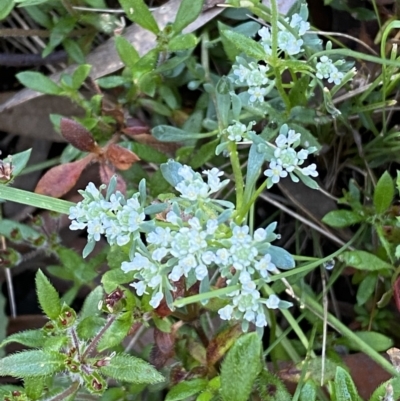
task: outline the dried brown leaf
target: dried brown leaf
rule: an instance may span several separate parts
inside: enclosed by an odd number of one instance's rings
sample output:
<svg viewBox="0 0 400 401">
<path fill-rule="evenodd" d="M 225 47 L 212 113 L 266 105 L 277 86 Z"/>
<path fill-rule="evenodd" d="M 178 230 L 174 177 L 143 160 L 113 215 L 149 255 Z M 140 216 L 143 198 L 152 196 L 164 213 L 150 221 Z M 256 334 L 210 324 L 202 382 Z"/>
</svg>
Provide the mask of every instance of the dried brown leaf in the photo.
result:
<svg viewBox="0 0 400 401">
<path fill-rule="evenodd" d="M 82 172 L 85 168 L 94 158 L 92 154 L 91 154 L 82 159 L 74 162 L 73 162 L 60 165 L 52 168 L 44 174 L 44 175 L 39 181 L 35 189 L 36 193 L 50 196 L 58 198 L 65 194 L 74 187 Z"/>
<path fill-rule="evenodd" d="M 104 154 L 106 159 L 114 165 L 118 169 L 122 170 L 126 170 L 130 168 L 134 163 L 140 160 L 136 154 L 129 150 L 119 145 L 115 144 L 110 144 L 106 149 Z"/>
</svg>

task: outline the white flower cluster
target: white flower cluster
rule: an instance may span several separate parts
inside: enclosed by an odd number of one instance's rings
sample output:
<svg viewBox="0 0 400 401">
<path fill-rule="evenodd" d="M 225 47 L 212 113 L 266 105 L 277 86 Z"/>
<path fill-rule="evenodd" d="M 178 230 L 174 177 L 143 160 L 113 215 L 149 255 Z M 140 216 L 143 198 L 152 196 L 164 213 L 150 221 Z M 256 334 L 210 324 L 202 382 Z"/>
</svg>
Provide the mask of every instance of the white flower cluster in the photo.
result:
<svg viewBox="0 0 400 401">
<path fill-rule="evenodd" d="M 236 76 L 235 83 L 241 85 L 245 85 L 249 87 L 248 91 L 250 103 L 262 103 L 266 95 L 273 89 L 275 81 L 268 77 L 269 65 L 261 65 L 254 61 L 248 62 L 243 57 L 236 57 L 236 63 L 233 67 L 233 74 Z M 290 55 L 295 55 L 300 53 L 303 42 L 299 37 L 304 35 L 310 27 L 309 23 L 303 20 L 299 14 L 295 14 L 290 18 L 285 19 L 292 29 L 291 33 L 283 24 L 279 23 L 278 42 L 278 48 Z M 269 28 L 263 27 L 257 32 L 261 38 L 260 42 L 264 48 L 267 55 L 271 54 L 271 32 Z"/>
<path fill-rule="evenodd" d="M 145 216 L 144 210 L 138 200 L 139 194 L 135 194 L 132 198 L 126 200 L 124 196 L 118 191 L 110 196 L 109 200 L 105 199 L 101 192 L 97 189 L 93 183 L 89 183 L 84 191 L 79 191 L 82 195 L 84 199 L 75 206 L 71 207 L 69 217 L 72 221 L 70 227 L 71 230 L 79 230 L 87 228 L 88 236 L 88 242 L 99 241 L 102 234 L 104 234 L 111 246 L 115 244 L 122 246 L 134 239 L 138 236 L 141 224 L 144 222 Z M 101 185 L 100 190 L 105 188 L 105 185 Z"/>
<path fill-rule="evenodd" d="M 318 176 L 318 172 L 316 170 L 316 166 L 314 163 L 301 169 L 300 167 L 308 157 L 312 153 L 316 151 L 316 148 L 301 149 L 298 153 L 295 149 L 300 143 L 301 134 L 294 131 L 296 130 L 289 130 L 287 125 L 285 123 L 281 128 L 278 136 L 275 141 L 276 147 L 274 151 L 274 157 L 271 158 L 269 168 L 264 171 L 264 175 L 268 177 L 267 182 L 268 189 L 269 188 L 280 181 L 280 178 L 285 178 L 289 175 L 294 182 L 298 182 L 298 178 L 294 176 L 294 172 L 301 173 L 306 176 L 310 176 L 314 177 Z"/>
<path fill-rule="evenodd" d="M 171 293 L 175 288 L 176 283 L 184 278 L 187 289 L 199 281 L 202 288 L 209 288 L 209 271 L 218 271 L 219 275 L 227 280 L 228 285 L 239 286 L 226 295 L 227 305 L 219 310 L 221 318 L 227 320 L 233 319 L 242 320 L 243 328 L 247 329 L 250 322 L 261 328 L 266 325 L 265 307 L 284 308 L 291 306 L 275 296 L 263 299 L 259 288 L 269 281 L 270 274 L 279 272 L 274 262 L 271 244 L 278 236 L 274 233 L 276 222 L 264 229 L 259 227 L 252 236 L 247 225 L 240 226 L 232 222 L 228 227 L 227 222 L 231 215 L 231 203 L 220 200 L 212 200 L 208 197 L 222 188 L 228 180 L 221 182 L 220 177 L 223 173 L 216 168 L 203 172 L 207 177 L 207 184 L 200 174 L 193 171 L 190 167 L 174 162 L 167 162 L 162 169 L 164 177 L 173 179 L 180 197 L 171 200 L 164 219 L 145 222 L 145 215 L 153 213 L 157 208 L 153 205 L 143 207 L 145 185 L 127 201 L 119 191 L 112 195 L 110 187 L 105 198 L 101 192 L 106 186 L 100 186 L 100 192 L 91 182 L 82 193 L 83 200 L 70 209 L 71 229 L 88 229 L 88 242 L 98 241 L 103 233 L 111 245 L 123 246 L 130 242 L 133 246 L 126 261 L 122 262 L 121 269 L 126 273 L 133 272 L 134 281 L 131 285 L 139 296 L 150 294 L 150 305 L 156 309 L 165 296 L 169 305 L 172 300 Z M 285 268 L 293 268 L 291 256 Z M 274 246 L 275 252 L 287 252 Z M 144 243 L 139 234 L 146 235 Z"/>
<path fill-rule="evenodd" d="M 322 56 L 316 66 L 317 74 L 316 72 L 316 77 L 320 79 L 328 79 L 328 83 L 334 83 L 335 85 L 339 85 L 343 78 L 344 74 L 338 70 L 335 64 L 339 65 L 344 63 L 344 60 L 339 60 L 334 64 L 331 59 L 326 56 Z"/>
<path fill-rule="evenodd" d="M 291 19 L 287 18 L 285 19 L 292 29 L 290 32 L 282 23 L 278 23 L 279 32 L 278 33 L 278 47 L 280 50 L 285 52 L 289 55 L 297 55 L 302 51 L 303 39 L 298 38 L 305 34 L 310 28 L 310 24 L 306 21 L 297 13 L 292 15 Z M 271 54 L 271 49 L 272 41 L 271 32 L 268 27 L 263 27 L 257 32 L 261 38 L 261 43 L 263 46 L 265 51 L 268 55 Z M 294 30 L 295 34 L 292 34 Z"/>
<path fill-rule="evenodd" d="M 267 75 L 269 67 L 265 65 L 260 65 L 255 62 L 247 62 L 243 57 L 236 57 L 237 65 L 233 65 L 233 74 L 238 78 L 234 81 L 239 85 L 244 84 L 249 87 L 248 92 L 250 96 L 249 101 L 250 103 L 263 102 L 265 97 L 274 86 L 274 80 L 270 80 Z"/>
<path fill-rule="evenodd" d="M 249 134 L 254 133 L 256 133 L 250 129 L 256 124 L 255 121 L 249 123 L 247 127 L 242 123 L 238 121 L 233 121 L 233 124 L 231 125 L 225 130 L 227 134 L 227 139 L 234 142 L 240 142 L 243 140 L 249 140 Z"/>
<path fill-rule="evenodd" d="M 183 178 L 175 187 L 177 191 L 181 193 L 182 198 L 192 201 L 209 199 L 209 195 L 213 194 L 223 188 L 230 180 L 225 180 L 221 182 L 219 177 L 224 174 L 216 168 L 209 170 L 203 171 L 203 174 L 207 175 L 208 180 L 206 184 L 198 172 L 194 172 L 189 166 L 185 165 L 178 169 L 178 175 Z"/>
</svg>

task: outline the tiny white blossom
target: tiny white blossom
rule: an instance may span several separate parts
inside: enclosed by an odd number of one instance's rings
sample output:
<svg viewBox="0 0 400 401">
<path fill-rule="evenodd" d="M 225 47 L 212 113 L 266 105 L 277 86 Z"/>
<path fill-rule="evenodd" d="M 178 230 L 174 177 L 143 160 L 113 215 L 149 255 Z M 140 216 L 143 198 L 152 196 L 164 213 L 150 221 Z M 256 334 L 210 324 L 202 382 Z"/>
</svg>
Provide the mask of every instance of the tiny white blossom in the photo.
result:
<svg viewBox="0 0 400 401">
<path fill-rule="evenodd" d="M 271 295 L 270 295 L 266 302 L 266 306 L 270 309 L 275 309 L 279 308 L 279 305 L 280 301 L 279 297 L 274 294 L 273 294 Z"/>
<path fill-rule="evenodd" d="M 232 314 L 234 309 L 232 305 L 226 305 L 226 306 L 218 310 L 218 313 L 221 319 L 224 320 L 231 320 L 232 318 Z"/>
<path fill-rule="evenodd" d="M 248 89 L 248 92 L 250 95 L 249 101 L 252 103 L 258 102 L 262 102 L 264 101 L 264 97 L 267 93 L 267 89 L 262 87 L 252 87 Z"/>
<path fill-rule="evenodd" d="M 264 175 L 271 178 L 272 183 L 275 184 L 279 182 L 281 177 L 282 178 L 283 178 L 287 177 L 288 173 L 287 171 L 283 170 L 282 165 L 278 164 L 274 160 L 270 162 L 269 169 L 268 169 L 264 171 Z"/>
<path fill-rule="evenodd" d="M 153 308 L 157 308 L 160 304 L 160 303 L 163 298 L 164 297 L 162 292 L 158 292 L 154 293 L 149 303 Z"/>
<path fill-rule="evenodd" d="M 301 171 L 304 175 L 309 176 L 316 177 L 318 176 L 318 172 L 316 170 L 316 164 L 313 163 L 306 167 L 301 169 Z"/>
<path fill-rule="evenodd" d="M 259 229 L 255 230 L 253 237 L 256 242 L 263 242 L 266 238 L 266 233 L 265 229 L 261 228 L 257 228 Z"/>
<path fill-rule="evenodd" d="M 280 31 L 278 34 L 278 45 L 280 49 L 290 55 L 295 55 L 301 52 L 301 47 L 303 43 L 303 39 L 296 39 L 296 38 L 293 34 L 288 31 Z"/>
<path fill-rule="evenodd" d="M 343 73 L 336 70 L 337 71 L 332 71 L 329 76 L 328 82 L 331 83 L 333 82 L 335 85 L 339 85 L 340 84 L 342 80 L 344 75 Z"/>
</svg>

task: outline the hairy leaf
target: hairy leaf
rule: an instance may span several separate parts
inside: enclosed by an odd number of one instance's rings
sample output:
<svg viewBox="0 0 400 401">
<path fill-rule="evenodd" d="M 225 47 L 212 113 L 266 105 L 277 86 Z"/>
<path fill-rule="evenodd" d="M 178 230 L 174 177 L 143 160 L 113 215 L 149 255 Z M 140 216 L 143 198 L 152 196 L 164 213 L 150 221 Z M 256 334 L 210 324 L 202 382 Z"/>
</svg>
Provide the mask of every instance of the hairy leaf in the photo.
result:
<svg viewBox="0 0 400 401">
<path fill-rule="evenodd" d="M 39 269 L 37 273 L 35 278 L 37 293 L 40 305 L 46 315 L 51 319 L 56 319 L 60 315 L 61 311 L 61 307 L 59 295 L 53 286 L 41 270 Z"/>
<path fill-rule="evenodd" d="M 245 334 L 237 340 L 228 353 L 222 365 L 221 372 L 221 396 L 224 401 L 247 401 L 251 393 L 253 385 L 262 368 L 261 359 L 261 340 L 255 332 Z"/>
<path fill-rule="evenodd" d="M 10 355 L 0 359 L 0 376 L 10 376 L 19 378 L 32 377 L 39 377 L 51 375 L 61 371 L 65 368 L 64 364 L 65 356 L 57 352 L 51 351 L 35 350 L 31 350 Z"/>
<path fill-rule="evenodd" d="M 126 354 L 121 354 L 113 357 L 108 365 L 100 368 L 100 369 L 103 374 L 116 379 L 130 383 L 146 383 L 151 384 L 161 382 L 165 380 L 161 374 L 149 364 L 143 360 Z"/>
</svg>

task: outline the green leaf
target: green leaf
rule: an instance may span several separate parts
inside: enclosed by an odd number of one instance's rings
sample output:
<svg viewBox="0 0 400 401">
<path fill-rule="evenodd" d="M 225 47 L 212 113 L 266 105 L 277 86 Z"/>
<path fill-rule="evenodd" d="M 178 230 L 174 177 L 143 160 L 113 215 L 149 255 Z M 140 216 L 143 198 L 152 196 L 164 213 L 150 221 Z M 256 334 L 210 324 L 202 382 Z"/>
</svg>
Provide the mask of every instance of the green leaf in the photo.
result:
<svg viewBox="0 0 400 401">
<path fill-rule="evenodd" d="M 87 77 L 88 77 L 92 67 L 93 66 L 86 64 L 77 67 L 73 73 L 72 76 L 73 89 L 79 89 Z"/>
<path fill-rule="evenodd" d="M 0 342 L 6 339 L 7 335 L 8 322 L 8 318 L 5 313 L 5 301 L 6 301 L 4 296 L 0 291 Z M 0 347 L 0 359 L 4 356 L 5 352 L 5 350 L 1 349 L 1 344 Z M 1 396 L 1 391 L 0 393 L 0 398 Z"/>
<path fill-rule="evenodd" d="M 377 274 L 368 274 L 361 282 L 358 288 L 356 297 L 357 301 L 357 305 L 361 306 L 361 305 L 365 304 L 372 295 L 374 292 L 378 277 Z"/>
<path fill-rule="evenodd" d="M 106 376 L 130 383 L 146 383 L 151 384 L 161 382 L 163 382 L 165 379 L 155 368 L 143 360 L 126 354 L 121 354 L 113 357 L 108 365 L 100 368 L 101 372 Z"/>
<path fill-rule="evenodd" d="M 300 396 L 300 401 L 316 401 L 316 385 L 314 381 L 312 380 L 307 380 L 301 389 Z"/>
<path fill-rule="evenodd" d="M 133 274 L 128 274 L 124 272 L 120 269 L 112 269 L 114 270 L 107 271 L 102 277 L 101 281 L 104 287 L 104 290 L 108 293 L 109 293 L 115 290 L 119 285 L 128 283 L 132 282 L 133 278 Z"/>
<path fill-rule="evenodd" d="M 226 356 L 221 369 L 221 396 L 224 401 L 247 401 L 251 393 L 253 385 L 262 368 L 261 359 L 261 341 L 258 335 L 254 332 L 245 334 L 237 340 Z"/>
<path fill-rule="evenodd" d="M 215 156 L 215 149 L 220 139 L 216 139 L 216 140 L 208 142 L 201 146 L 196 153 L 192 155 L 192 157 L 189 161 L 188 159 L 188 163 L 193 169 L 197 169 L 203 166 Z"/>
<path fill-rule="evenodd" d="M 0 376 L 10 376 L 18 378 L 33 377 L 39 377 L 52 375 L 65 369 L 64 360 L 65 362 L 65 355 L 53 351 L 31 350 L 10 355 L 0 359 Z"/>
<path fill-rule="evenodd" d="M 247 204 L 250 200 L 251 196 L 253 193 L 256 182 L 260 174 L 262 166 L 265 160 L 264 154 L 257 150 L 258 146 L 256 143 L 253 143 L 250 148 L 247 165 L 246 182 L 244 195 L 244 199 Z"/>
<path fill-rule="evenodd" d="M 102 337 L 97 347 L 97 351 L 101 352 L 118 345 L 122 343 L 122 341 L 128 333 L 132 325 L 133 321 L 133 316 L 131 311 L 127 311 L 129 312 L 122 313 L 111 325 L 106 331 Z"/>
<path fill-rule="evenodd" d="M 357 331 L 353 333 L 358 337 L 374 350 L 378 352 L 384 352 L 390 348 L 394 345 L 392 339 L 380 333 L 371 331 Z M 337 340 L 338 344 L 347 346 L 350 350 L 355 351 L 361 351 L 360 347 L 352 339 L 344 337 Z"/>
<path fill-rule="evenodd" d="M 4 185 L 0 185 L 0 199 L 7 200 L 39 208 L 57 212 L 65 214 L 69 214 L 69 208 L 76 204 L 64 200 L 58 199 L 43 195 L 32 193 L 31 192 L 15 188 L 8 187 Z"/>
<path fill-rule="evenodd" d="M 143 0 L 119 0 L 120 4 L 124 10 L 127 16 L 130 20 L 134 22 L 157 35 L 160 31 L 156 21 L 154 17 Z"/>
<path fill-rule="evenodd" d="M 136 62 L 140 59 L 140 55 L 129 41 L 125 37 L 121 36 L 116 36 L 114 40 L 115 40 L 116 49 L 121 60 L 128 69 L 133 69 Z"/>
<path fill-rule="evenodd" d="M 14 0 L 1 0 L 0 5 L 0 20 L 2 20 L 6 18 L 11 12 L 14 6 Z"/>
<path fill-rule="evenodd" d="M 353 211 L 345 210 L 334 210 L 329 212 L 323 217 L 322 222 L 332 227 L 338 228 L 342 228 L 346 227 L 362 222 L 365 218 L 359 214 Z"/>
<path fill-rule="evenodd" d="M 85 55 L 79 43 L 74 40 L 70 39 L 64 39 L 62 43 L 69 57 L 76 63 L 80 64 L 84 64 L 85 62 Z"/>
<path fill-rule="evenodd" d="M 376 271 L 380 270 L 385 269 L 393 270 L 395 268 L 392 265 L 384 261 L 378 257 L 370 253 L 365 251 L 361 251 L 357 250 L 358 251 L 347 251 L 341 254 L 341 258 L 344 263 L 357 269 L 369 271 Z"/>
<path fill-rule="evenodd" d="M 8 344 L 13 342 L 18 343 L 24 345 L 28 347 L 37 348 L 43 346 L 44 341 L 46 338 L 46 336 L 42 330 L 27 330 L 10 335 L 4 340 L 0 344 L 0 348 Z"/>
<path fill-rule="evenodd" d="M 52 53 L 52 51 L 66 39 L 69 34 L 75 27 L 77 23 L 77 19 L 71 15 L 63 16 L 56 21 L 55 25 L 51 28 L 49 40 L 45 48 L 42 53 L 42 57 L 45 57 Z"/>
<path fill-rule="evenodd" d="M 203 6 L 204 0 L 182 0 L 180 5 L 174 21 L 172 25 L 173 28 L 176 33 L 180 32 L 187 26 L 192 22 L 195 21 L 200 14 Z"/>
<path fill-rule="evenodd" d="M 8 162 L 12 163 L 13 170 L 12 172 L 12 176 L 15 177 L 19 175 L 23 170 L 26 166 L 29 160 L 31 153 L 32 149 L 28 149 L 28 150 L 9 156 L 2 161 L 4 162 Z"/>
<path fill-rule="evenodd" d="M 119 75 L 110 75 L 112 76 L 103 77 L 96 80 L 96 81 L 101 88 L 109 89 L 111 88 L 115 88 L 121 86 L 123 86 L 127 81 L 128 80 L 124 77 Z"/>
<path fill-rule="evenodd" d="M 278 268 L 282 269 L 287 270 L 291 269 L 295 267 L 295 263 L 293 257 L 289 252 L 284 249 L 283 248 L 271 245 L 268 249 L 266 253 L 270 254 L 272 263 L 274 263 Z"/>
<path fill-rule="evenodd" d="M 59 295 L 55 289 L 41 270 L 39 269 L 35 277 L 37 293 L 40 305 L 46 315 L 51 319 L 57 319 L 61 312 L 61 307 Z"/>
<path fill-rule="evenodd" d="M 16 74 L 16 76 L 20 83 L 28 88 L 41 93 L 55 95 L 60 95 L 63 91 L 61 87 L 60 87 L 54 82 L 43 74 L 36 72 L 26 71 Z"/>
<path fill-rule="evenodd" d="M 381 384 L 373 393 L 369 401 L 383 401 L 389 385 L 391 385 L 393 389 L 393 400 L 398 400 L 400 396 L 400 379 L 399 377 L 395 377 Z M 389 398 L 386 399 L 389 400 Z"/>
<path fill-rule="evenodd" d="M 38 238 L 41 234 L 32 228 L 24 224 L 16 222 L 12 220 L 2 219 L 0 226 L 0 235 L 4 236 L 10 240 L 17 240 L 20 238 L 24 240 L 31 241 Z"/>
<path fill-rule="evenodd" d="M 168 50 L 172 52 L 186 50 L 186 49 L 190 49 L 196 46 L 198 42 L 198 41 L 197 37 L 193 34 L 191 33 L 187 33 L 189 34 L 182 34 L 175 37 L 170 40 L 168 44 Z"/>
<path fill-rule="evenodd" d="M 393 180 L 390 175 L 386 170 L 380 178 L 377 184 L 374 192 L 373 201 L 375 208 L 377 213 L 382 213 L 386 211 L 392 203 L 394 195 L 394 185 Z"/>
<path fill-rule="evenodd" d="M 29 398 L 29 399 L 36 400 L 40 398 L 41 397 L 44 390 L 45 383 L 46 379 L 45 377 L 37 377 L 33 378 L 29 377 L 25 377 L 27 378 L 24 378 L 24 389 Z"/>
<path fill-rule="evenodd" d="M 252 39 L 245 36 L 239 33 L 229 30 L 223 30 L 222 35 L 226 37 L 236 48 L 247 55 L 256 59 L 257 60 L 264 60 L 268 57 L 262 45 Z"/>
<path fill-rule="evenodd" d="M 335 401 L 360 401 L 357 390 L 351 377 L 349 373 L 345 370 L 339 366 L 337 366 L 334 384 L 336 398 Z"/>
<path fill-rule="evenodd" d="M 184 141 L 190 139 L 201 139 L 207 136 L 206 134 L 198 133 L 193 133 L 184 131 L 178 128 L 166 125 L 160 125 L 153 128 L 151 132 L 154 137 L 159 140 L 165 142 L 175 142 Z"/>
<path fill-rule="evenodd" d="M 197 379 L 186 381 L 181 382 L 171 388 L 171 389 L 166 396 L 165 401 L 178 401 L 186 399 L 206 389 L 208 381 L 205 379 L 201 379 Z"/>
<path fill-rule="evenodd" d="M 104 292 L 102 287 L 101 286 L 97 286 L 86 298 L 83 305 L 78 318 L 83 319 L 90 316 L 95 316 L 100 313 L 99 308 L 99 302 L 103 299 L 104 295 Z"/>
</svg>

